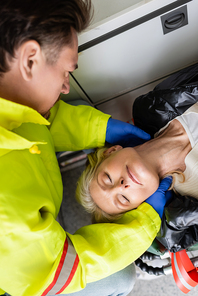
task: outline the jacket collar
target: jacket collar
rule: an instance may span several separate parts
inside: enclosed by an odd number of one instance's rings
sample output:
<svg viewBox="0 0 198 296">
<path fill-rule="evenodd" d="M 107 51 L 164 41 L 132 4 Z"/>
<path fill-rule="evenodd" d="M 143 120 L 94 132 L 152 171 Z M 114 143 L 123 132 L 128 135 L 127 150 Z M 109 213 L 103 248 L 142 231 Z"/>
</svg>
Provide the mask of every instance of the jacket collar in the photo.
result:
<svg viewBox="0 0 198 296">
<path fill-rule="evenodd" d="M 50 123 L 36 111 L 33 109 L 29 107 L 12 102 L 4 99 L 0 98 L 0 126 L 8 130 L 11 130 L 18 127 L 23 123 L 31 122 L 33 123 L 37 123 L 43 125 L 49 125 Z"/>
<path fill-rule="evenodd" d="M 45 142 L 33 142 L 26 139 L 11 131 L 21 125 L 21 124 L 30 122 L 32 123 L 44 125 L 49 125 L 50 123 L 37 112 L 33 109 L 26 106 L 22 105 L 0 98 L 0 156 L 4 155 L 12 150 L 17 150 L 28 149 L 32 153 L 40 153 L 37 146 L 39 144 L 45 144 Z"/>
</svg>

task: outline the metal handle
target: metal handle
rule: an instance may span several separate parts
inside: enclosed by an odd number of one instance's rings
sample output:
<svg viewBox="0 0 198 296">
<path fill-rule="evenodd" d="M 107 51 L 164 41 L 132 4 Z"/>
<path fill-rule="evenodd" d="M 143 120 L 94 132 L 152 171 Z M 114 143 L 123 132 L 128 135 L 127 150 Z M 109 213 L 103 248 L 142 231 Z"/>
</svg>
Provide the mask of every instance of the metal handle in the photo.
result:
<svg viewBox="0 0 198 296">
<path fill-rule="evenodd" d="M 181 26 L 182 24 L 185 20 L 185 14 L 183 13 L 181 13 L 170 17 L 165 21 L 164 26 L 168 29 L 175 29 Z"/>
<path fill-rule="evenodd" d="M 186 5 L 177 9 L 166 14 L 161 16 L 161 20 L 162 24 L 163 32 L 165 34 L 169 33 L 184 26 L 188 24 L 188 20 L 187 5 Z"/>
</svg>

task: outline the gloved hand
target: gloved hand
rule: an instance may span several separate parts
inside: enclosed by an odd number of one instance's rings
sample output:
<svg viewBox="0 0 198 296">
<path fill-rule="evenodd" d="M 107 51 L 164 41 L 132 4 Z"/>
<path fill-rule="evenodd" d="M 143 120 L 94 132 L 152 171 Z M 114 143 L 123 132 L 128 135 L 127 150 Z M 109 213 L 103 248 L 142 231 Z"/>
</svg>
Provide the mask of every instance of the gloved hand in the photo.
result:
<svg viewBox="0 0 198 296">
<path fill-rule="evenodd" d="M 162 217 L 164 209 L 164 208 L 167 202 L 169 202 L 172 197 L 172 191 L 167 191 L 170 186 L 172 182 L 172 177 L 165 177 L 161 182 L 156 192 L 149 197 L 149 198 L 145 200 L 145 202 L 151 205 L 156 211 L 159 215 L 161 219 Z"/>
<path fill-rule="evenodd" d="M 145 132 L 139 128 L 131 124 L 120 121 L 115 119 L 109 118 L 107 125 L 106 136 L 106 142 L 110 143 L 111 144 L 119 144 L 123 146 L 124 147 L 132 147 L 143 143 L 151 138 L 150 135 Z"/>
</svg>

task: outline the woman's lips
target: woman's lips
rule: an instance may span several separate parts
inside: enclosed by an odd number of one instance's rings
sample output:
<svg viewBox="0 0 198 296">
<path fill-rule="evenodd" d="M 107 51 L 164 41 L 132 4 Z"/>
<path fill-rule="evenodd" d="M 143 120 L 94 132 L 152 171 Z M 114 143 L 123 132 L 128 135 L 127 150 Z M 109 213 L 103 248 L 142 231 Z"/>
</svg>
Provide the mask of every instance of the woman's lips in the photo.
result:
<svg viewBox="0 0 198 296">
<path fill-rule="evenodd" d="M 139 185 L 142 185 L 139 181 L 132 173 L 129 169 L 127 165 L 127 172 L 130 179 L 135 183 Z"/>
</svg>

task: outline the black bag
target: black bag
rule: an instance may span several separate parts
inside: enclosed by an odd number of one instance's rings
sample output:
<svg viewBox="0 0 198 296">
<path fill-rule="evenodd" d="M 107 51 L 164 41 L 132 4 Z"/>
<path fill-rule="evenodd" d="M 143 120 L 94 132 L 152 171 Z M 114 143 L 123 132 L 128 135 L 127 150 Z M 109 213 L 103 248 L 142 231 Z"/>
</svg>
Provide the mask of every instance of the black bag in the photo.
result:
<svg viewBox="0 0 198 296">
<path fill-rule="evenodd" d="M 154 90 L 144 95 L 139 96 L 135 101 L 133 105 L 132 116 L 134 120 L 134 124 L 149 133 L 153 137 L 156 132 L 161 128 L 166 125 L 169 121 L 182 114 L 193 104 L 198 101 L 198 63 L 194 65 L 186 68 L 172 75 L 168 78 L 156 86 Z"/>
<path fill-rule="evenodd" d="M 197 243 L 198 243 L 198 201 L 194 198 L 186 196 L 178 196 L 173 192 L 174 197 L 171 203 L 165 207 L 165 210 L 162 218 L 162 222 L 160 230 L 156 238 L 165 248 L 172 252 L 176 252 L 190 247 Z"/>
</svg>

